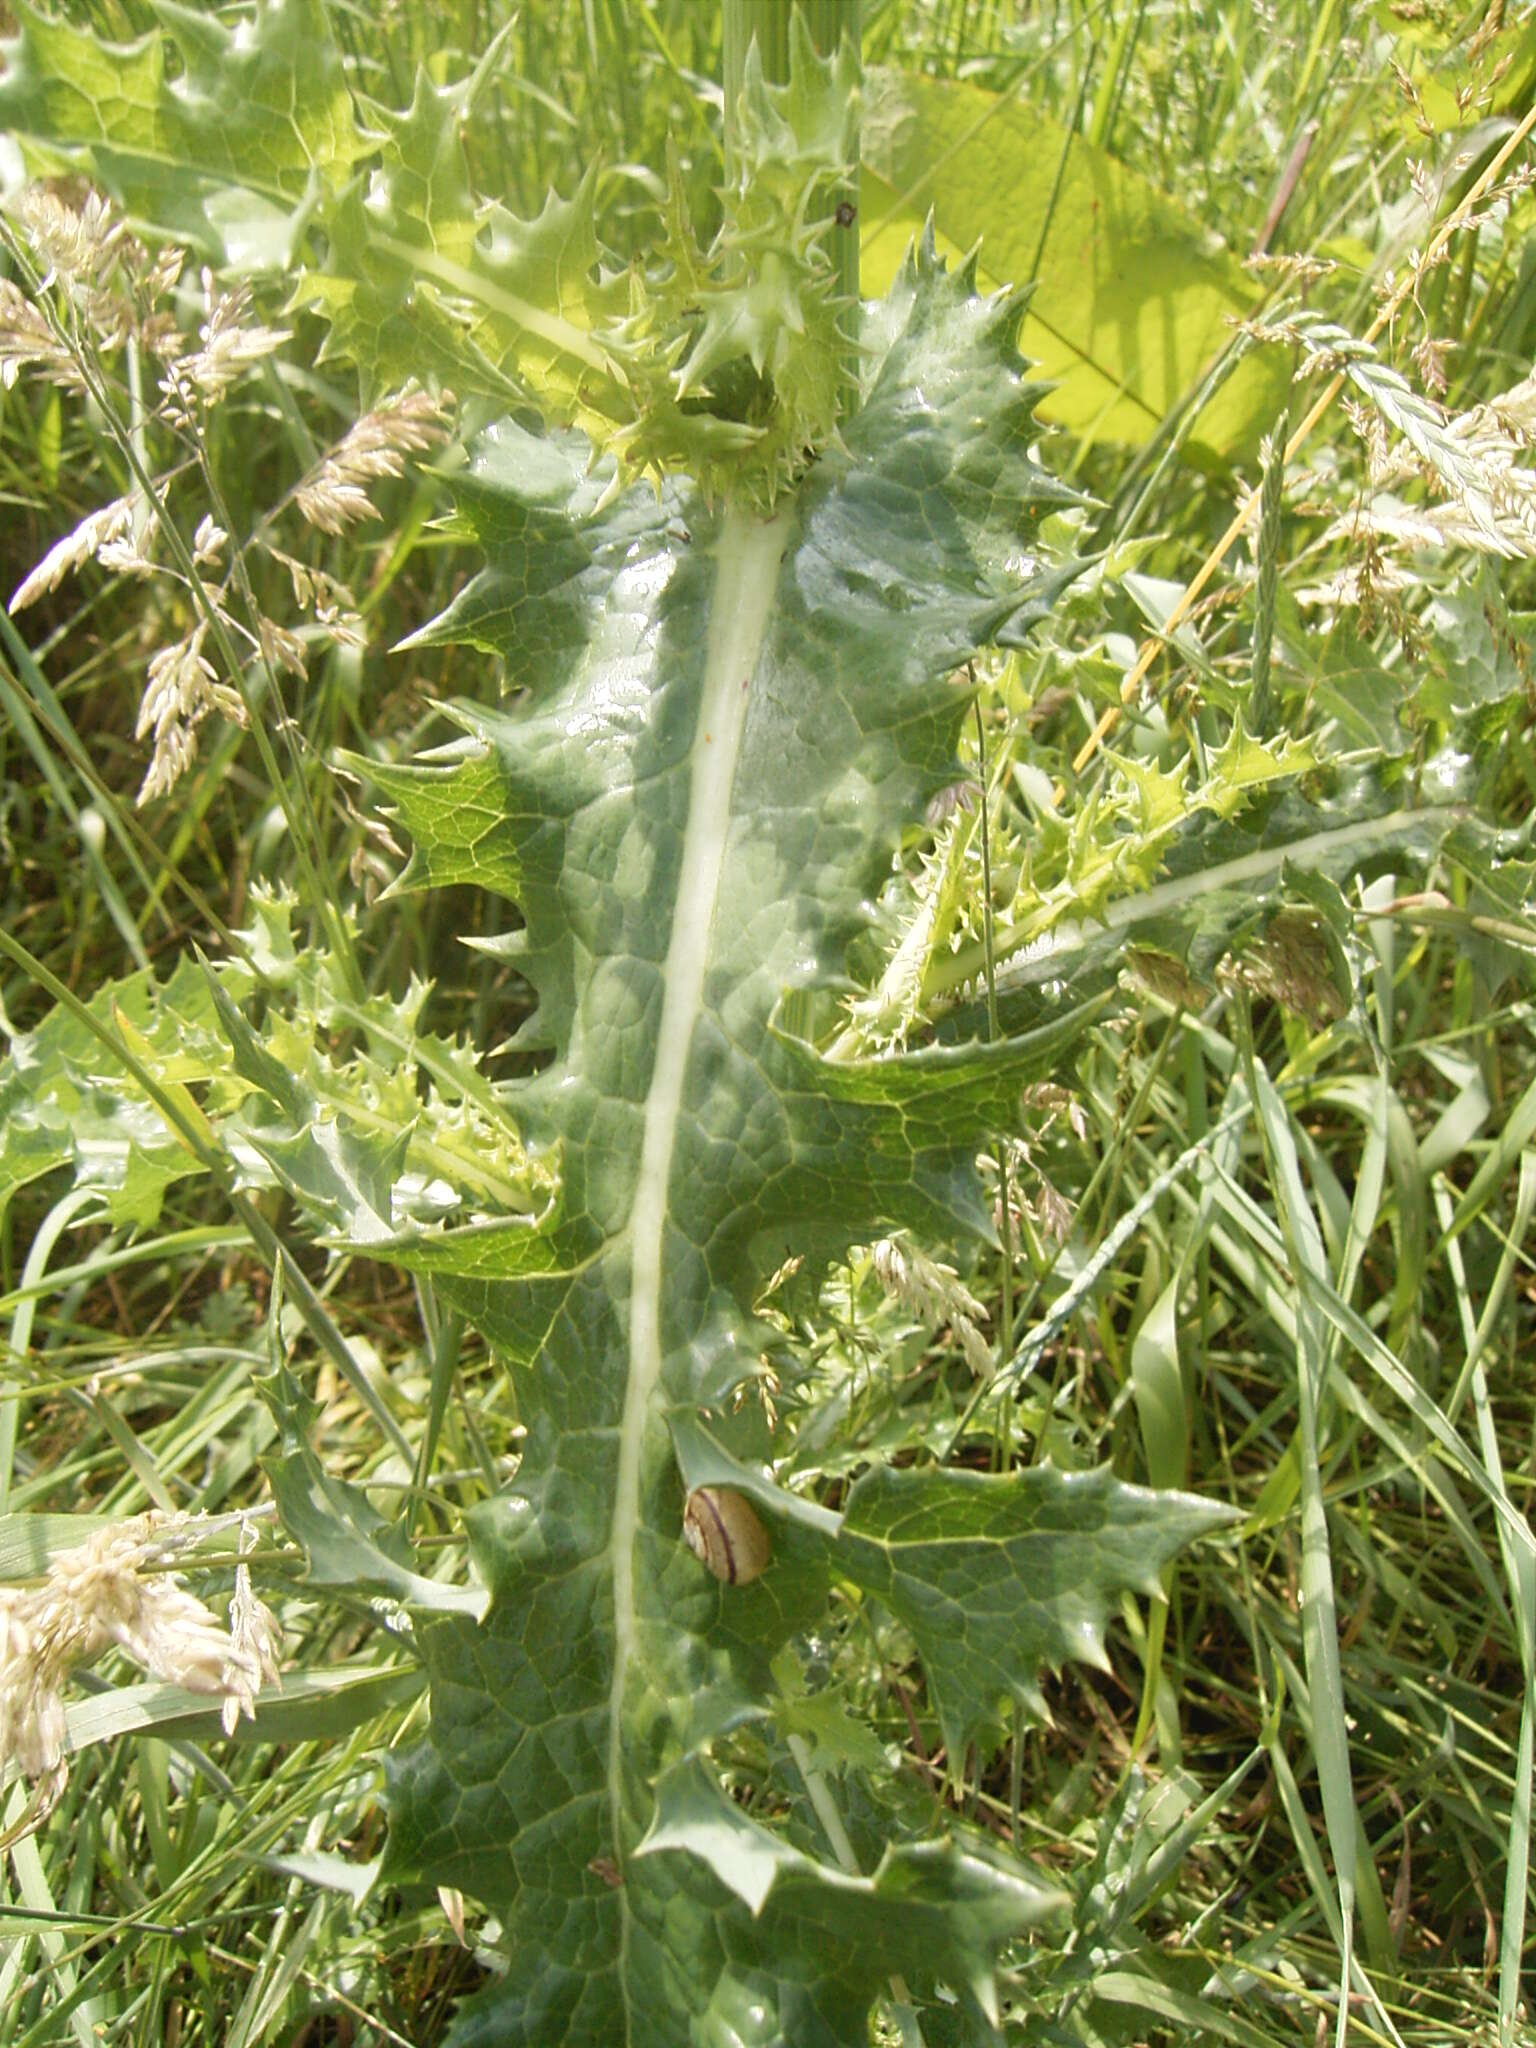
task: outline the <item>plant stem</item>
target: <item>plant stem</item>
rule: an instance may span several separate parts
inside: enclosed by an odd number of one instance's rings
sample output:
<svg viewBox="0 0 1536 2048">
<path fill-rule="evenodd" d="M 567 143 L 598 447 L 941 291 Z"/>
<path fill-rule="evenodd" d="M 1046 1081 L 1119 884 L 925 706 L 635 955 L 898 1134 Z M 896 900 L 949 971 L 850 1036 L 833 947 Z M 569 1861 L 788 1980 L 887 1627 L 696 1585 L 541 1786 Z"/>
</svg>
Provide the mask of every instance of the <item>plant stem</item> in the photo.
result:
<svg viewBox="0 0 1536 2048">
<path fill-rule="evenodd" d="M 840 1813 L 822 1775 L 813 1762 L 809 1745 L 802 1736 L 792 1733 L 787 1736 L 787 1744 L 804 1783 L 811 1803 L 841 1869 L 850 1876 L 859 1876 L 862 1872 Z M 903 1975 L 895 1974 L 890 1979 L 898 2023 L 902 2031 L 904 2048 L 922 2048 L 923 2038 L 915 2015 L 910 2006 L 910 1993 Z"/>
<path fill-rule="evenodd" d="M 1253 640 L 1249 710 L 1250 729 L 1260 740 L 1267 736 L 1272 726 L 1271 658 L 1277 589 L 1284 487 L 1284 448 L 1287 437 L 1288 417 L 1284 414 L 1274 434 L 1261 445 L 1263 458 L 1257 606 Z"/>
<path fill-rule="evenodd" d="M 985 730 L 978 698 L 973 705 L 977 730 L 980 786 L 980 828 L 983 874 L 983 937 L 987 999 L 988 1042 L 996 1042 L 1001 1036 L 996 998 L 988 782 Z M 1002 1246 L 999 1322 L 999 1363 L 1005 1363 L 1013 1354 L 1013 1250 L 1010 1182 L 1006 1136 L 996 1139 L 999 1180 L 1000 1231 Z"/>
</svg>

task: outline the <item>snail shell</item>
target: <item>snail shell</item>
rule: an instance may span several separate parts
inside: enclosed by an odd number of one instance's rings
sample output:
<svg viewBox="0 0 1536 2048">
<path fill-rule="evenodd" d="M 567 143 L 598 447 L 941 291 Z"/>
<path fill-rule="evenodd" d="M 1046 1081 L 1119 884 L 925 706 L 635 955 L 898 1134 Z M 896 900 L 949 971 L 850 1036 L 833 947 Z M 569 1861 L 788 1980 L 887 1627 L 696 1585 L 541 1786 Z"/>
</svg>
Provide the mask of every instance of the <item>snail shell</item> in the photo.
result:
<svg viewBox="0 0 1536 2048">
<path fill-rule="evenodd" d="M 760 1575 L 770 1561 L 773 1547 L 764 1525 L 747 1499 L 732 1489 L 708 1486 L 696 1489 L 689 1495 L 684 1509 L 683 1534 L 690 1548 L 716 1578 L 729 1584 L 746 1584 Z"/>
</svg>

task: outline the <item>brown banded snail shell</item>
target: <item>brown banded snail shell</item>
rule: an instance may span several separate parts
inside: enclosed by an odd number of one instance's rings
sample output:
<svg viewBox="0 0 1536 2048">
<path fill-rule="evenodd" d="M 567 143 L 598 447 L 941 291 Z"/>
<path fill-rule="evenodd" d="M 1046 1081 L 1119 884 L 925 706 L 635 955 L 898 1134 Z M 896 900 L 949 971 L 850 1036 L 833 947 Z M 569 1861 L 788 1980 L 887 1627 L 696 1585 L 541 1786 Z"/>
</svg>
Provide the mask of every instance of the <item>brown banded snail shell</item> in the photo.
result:
<svg viewBox="0 0 1536 2048">
<path fill-rule="evenodd" d="M 684 1507 L 683 1536 L 694 1553 L 716 1578 L 729 1584 L 746 1584 L 760 1575 L 771 1560 L 771 1539 L 754 1509 L 742 1495 L 732 1489 L 708 1486 L 692 1491 Z"/>
</svg>

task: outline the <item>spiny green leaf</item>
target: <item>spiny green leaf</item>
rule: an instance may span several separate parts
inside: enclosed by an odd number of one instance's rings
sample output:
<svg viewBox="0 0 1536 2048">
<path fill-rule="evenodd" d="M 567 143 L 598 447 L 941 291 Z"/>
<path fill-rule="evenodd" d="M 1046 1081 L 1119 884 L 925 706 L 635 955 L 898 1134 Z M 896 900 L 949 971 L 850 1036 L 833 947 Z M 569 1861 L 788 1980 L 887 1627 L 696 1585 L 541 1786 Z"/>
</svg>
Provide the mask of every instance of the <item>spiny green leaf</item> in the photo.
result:
<svg viewBox="0 0 1536 2048">
<path fill-rule="evenodd" d="M 1199 801 L 1223 819 L 1231 819 L 1242 807 L 1250 792 L 1317 766 L 1317 753 L 1309 741 L 1288 737 L 1268 743 L 1248 735 L 1239 714 L 1224 744 L 1210 755 L 1210 775 L 1199 791 Z"/>
<path fill-rule="evenodd" d="M 530 1160 L 492 1089 L 464 1049 L 420 1032 L 416 1020 L 429 991 L 418 983 L 397 1004 L 382 996 L 356 1003 L 342 993 L 328 956 L 298 951 L 289 925 L 293 900 L 253 891 L 253 925 L 241 935 L 270 1000 L 259 1031 L 239 1011 L 258 984 L 250 966 L 228 961 L 210 975 L 187 958 L 162 985 L 145 973 L 106 985 L 90 1006 L 167 1089 L 197 1089 L 192 1110 L 237 1157 L 246 1180 L 288 1187 L 323 1227 L 386 1238 L 408 1221 L 443 1220 L 466 1210 L 510 1219 L 523 1232 L 550 1211 L 554 1166 Z M 73 1166 L 78 1184 L 99 1187 L 113 1219 L 142 1225 L 155 1221 L 167 1186 L 203 1169 L 122 1066 L 85 1027 L 61 1009 L 13 1040 L 11 1057 L 0 1064 L 0 1207 L 16 1188 L 62 1166 Z"/>
<path fill-rule="evenodd" d="M 887 1768 L 886 1751 L 872 1730 L 850 1712 L 844 1699 L 835 1688 L 811 1692 L 795 1650 L 787 1647 L 772 1660 L 772 1673 L 781 1696 L 774 1704 L 775 1721 L 782 1732 L 809 1739 L 812 1769 L 825 1772 L 851 1766 L 883 1776 Z"/>
<path fill-rule="evenodd" d="M 0 1063 L 0 1209 L 18 1188 L 61 1166 L 73 1167 L 77 1185 L 100 1187 L 107 1212 L 115 1221 L 146 1225 L 156 1220 L 166 1188 L 201 1170 L 195 1157 L 93 1035 L 65 1010 L 55 1010 L 33 1031 L 15 1035 L 9 1058 Z M 212 993 L 194 962 L 184 959 L 164 985 L 146 971 L 105 986 L 91 999 L 91 1013 L 110 1028 L 121 1019 L 167 1084 L 228 1074 L 228 1054 L 217 1027 Z M 235 981 L 247 994 L 250 978 L 234 968 Z"/>
<path fill-rule="evenodd" d="M 1359 638 L 1348 621 L 1340 621 L 1318 649 L 1317 636 L 1298 631 L 1288 638 L 1311 667 L 1313 698 L 1319 715 L 1336 721 L 1339 734 L 1349 747 L 1364 747 L 1390 756 L 1408 753 L 1414 743 L 1401 718 L 1414 684 L 1410 672 L 1385 666 L 1370 647 Z"/>
<path fill-rule="evenodd" d="M 371 391 L 425 375 L 506 398 L 532 386 L 547 406 L 579 418 L 587 397 L 609 409 L 621 402 L 623 379 L 592 329 L 623 308 L 623 297 L 598 282 L 590 177 L 569 202 L 551 195 L 539 217 L 528 222 L 479 199 L 469 183 L 462 133 L 486 69 L 485 63 L 469 80 L 441 87 L 420 71 L 409 110 L 374 110 L 383 138 L 366 190 L 354 182 L 326 213 L 327 264 L 304 274 L 292 302 L 322 312 L 331 325 L 323 353 L 358 364 Z"/>
<path fill-rule="evenodd" d="M 722 1886 L 749 1907 L 754 1918 L 746 1952 L 776 1988 L 785 2041 L 840 2044 L 855 2038 L 880 1981 L 898 1973 L 924 1988 L 943 1982 L 966 1993 L 995 2026 L 998 2017 L 991 1969 L 1002 1944 L 1067 1905 L 1066 1897 L 1009 1860 L 976 1845 L 940 1840 L 889 1849 L 874 1874 L 865 1878 L 819 1864 L 749 1818 L 703 1770 L 685 1765 L 667 1774 L 658 1788 L 656 1819 L 637 1855 L 676 1850 L 705 1863 Z"/>
<path fill-rule="evenodd" d="M 1494 565 L 1484 559 L 1470 580 L 1435 597 L 1427 611 L 1432 634 L 1433 670 L 1416 692 L 1415 707 L 1425 716 L 1471 731 L 1478 737 L 1503 734 L 1508 724 L 1506 708 L 1509 698 L 1530 692 L 1532 678 L 1529 629 L 1512 617 L 1501 592 Z"/>
<path fill-rule="evenodd" d="M 1187 759 L 1170 771 L 1160 770 L 1155 764 L 1116 754 L 1109 754 L 1114 766 L 1134 786 L 1138 800 L 1140 829 L 1147 835 L 1156 834 L 1181 821 L 1186 813 Z"/>
<path fill-rule="evenodd" d="M 422 1631 L 434 1692 L 430 1742 L 393 1766 L 389 1874 L 458 1885 L 495 1906 L 514 1962 L 509 1980 L 464 2017 L 461 2042 L 685 2041 L 728 2021 L 743 2043 L 847 2041 L 896 1955 L 897 1898 L 921 1906 L 924 1952 L 965 1998 L 986 2003 L 992 1957 L 1038 1889 L 940 1844 L 894 1851 L 874 1878 L 824 1871 L 720 1802 L 704 1764 L 711 1743 L 774 1707 L 771 1660 L 792 1635 L 825 1615 L 833 1575 L 857 1578 L 918 1629 L 941 1713 L 957 1739 L 1002 1694 L 1032 1698 L 1041 1659 L 1095 1649 L 1103 1602 L 1215 1518 L 1193 1502 L 1158 1511 L 1104 1479 L 1009 1482 L 977 1519 L 964 1476 L 907 1477 L 954 1526 L 935 1551 L 903 1548 L 881 1522 L 839 1537 L 827 1511 L 779 1513 L 767 1479 L 746 1482 L 773 1534 L 774 1560 L 753 1584 L 723 1588 L 680 1542 L 684 1487 L 723 1468 L 726 1408 L 759 1367 L 758 1290 L 790 1250 L 825 1258 L 893 1223 L 952 1234 L 988 1231 L 973 1159 L 981 1134 L 1017 1120 L 1020 1087 L 1061 1059 L 1083 1016 L 1016 1042 L 841 1062 L 784 1028 L 803 996 L 836 989 L 903 822 L 952 779 L 969 694 L 950 680 L 980 645 L 1018 637 L 1061 580 L 1031 538 L 1063 493 L 1027 456 L 1031 388 L 1013 351 L 1018 304 L 981 298 L 923 247 L 867 322 L 864 402 L 772 516 L 677 481 L 627 492 L 570 436 L 543 442 L 504 422 L 473 450 L 460 507 L 490 559 L 424 638 L 466 639 L 501 656 L 522 701 L 508 713 L 460 710 L 468 738 L 445 758 L 378 776 L 417 843 L 410 884 L 473 880 L 516 896 L 526 925 L 518 965 L 535 987 L 552 1064 L 512 1092 L 520 1128 L 559 1155 L 560 1199 L 537 1231 L 495 1226 L 390 1243 L 386 1255 L 437 1271 L 439 1293 L 477 1322 L 517 1368 L 528 1442 L 511 1489 L 476 1513 L 472 1542 L 493 1601 L 482 1627 L 443 1621 Z M 1032 1485 L 1099 1518 L 1069 1560 L 1082 1582 L 1030 1623 L 1024 1555 L 999 1526 Z M 920 1611 L 967 1582 L 988 1601 L 996 1639 L 971 1688 Z"/>
<path fill-rule="evenodd" d="M 958 1771 L 977 1729 L 1005 1697 L 1041 1716 L 1046 1712 L 1037 1674 L 1070 1658 L 1102 1663 L 1104 1626 L 1114 1597 L 1126 1587 L 1155 1593 L 1159 1569 L 1185 1544 L 1235 1518 L 1225 1506 L 1171 1491 L 1155 1492 L 1116 1481 L 1107 1469 L 1074 1474 L 1041 1465 L 1009 1474 L 876 1469 L 857 1482 L 848 1500 L 835 1566 L 878 1597 L 911 1629 L 926 1671 L 952 1768 Z"/>
<path fill-rule="evenodd" d="M 832 437 L 845 393 L 855 309 L 840 290 L 831 190 L 847 178 L 860 103 L 858 53 L 848 41 L 823 60 L 797 20 L 787 83 L 771 83 L 749 58 L 739 105 L 728 220 L 706 250 L 698 246 L 675 179 L 655 260 L 624 271 L 604 261 L 593 226 L 594 171 L 568 200 L 551 194 L 537 218 L 525 221 L 472 186 L 463 132 L 503 56 L 506 28 L 469 77 L 445 85 L 419 70 L 410 105 L 400 112 L 355 101 L 321 0 L 258 0 L 254 14 L 230 26 L 167 0 L 153 0 L 160 28 L 121 46 L 50 20 L 24 2 L 0 90 L 0 115 L 49 166 L 63 158 L 90 171 L 139 222 L 244 267 L 301 266 L 291 302 L 329 323 L 321 355 L 355 363 L 368 397 L 415 376 L 574 424 L 632 474 L 686 467 L 714 493 L 733 488 L 767 505 Z"/>
<path fill-rule="evenodd" d="M 1284 898 L 1287 875 L 1307 871 L 1345 883 L 1394 863 L 1418 874 L 1430 868 L 1448 840 L 1480 848 L 1476 863 L 1487 866 L 1495 851 L 1492 838 L 1467 809 L 1429 785 L 1426 802 L 1410 804 L 1391 770 L 1386 774 L 1330 774 L 1309 800 L 1294 791 L 1252 794 L 1253 809 L 1232 824 L 1199 810 L 1161 843 L 1164 874 L 1152 887 L 1101 902 L 1101 925 L 1090 924 L 1077 902 L 1043 905 L 1045 921 L 1021 930 L 999 927 L 999 950 L 1029 945 L 1028 956 L 1006 959 L 997 976 L 1002 1013 L 1013 1029 L 1052 1014 L 1066 993 L 1080 1001 L 1097 990 L 1116 969 L 1128 944 L 1163 955 L 1198 982 L 1207 980 L 1227 953 L 1243 946 Z M 969 999 L 942 1022 L 943 1037 L 962 1037 L 981 1028 L 982 1010 Z M 977 950 L 957 955 L 950 970 L 957 985 L 980 973 Z"/>
</svg>

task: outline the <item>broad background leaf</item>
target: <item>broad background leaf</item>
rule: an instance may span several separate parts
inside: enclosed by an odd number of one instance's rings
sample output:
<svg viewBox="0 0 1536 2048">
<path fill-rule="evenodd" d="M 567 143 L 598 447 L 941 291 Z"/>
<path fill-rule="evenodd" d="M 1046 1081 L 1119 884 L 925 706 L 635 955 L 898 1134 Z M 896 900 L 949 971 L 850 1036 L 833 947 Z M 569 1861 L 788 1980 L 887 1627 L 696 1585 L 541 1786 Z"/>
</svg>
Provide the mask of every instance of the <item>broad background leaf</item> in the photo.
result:
<svg viewBox="0 0 1536 2048">
<path fill-rule="evenodd" d="M 1231 321 L 1254 313 L 1263 295 L 1232 253 L 1180 205 L 1116 157 L 1065 130 L 1024 97 L 998 97 L 976 86 L 883 70 L 870 73 L 862 145 L 865 290 L 879 290 L 931 210 L 941 248 L 959 254 L 981 242 L 979 275 L 990 284 L 1037 282 L 1025 316 L 1022 347 L 1056 387 L 1041 401 L 1040 415 L 1081 437 L 1139 445 L 1160 431 L 1232 340 Z M 1190 435 L 1191 449 L 1228 460 L 1248 454 L 1285 405 L 1290 367 L 1274 355 L 1249 355 L 1202 408 Z M 1066 152 L 1058 190 L 1054 175 Z"/>
</svg>

